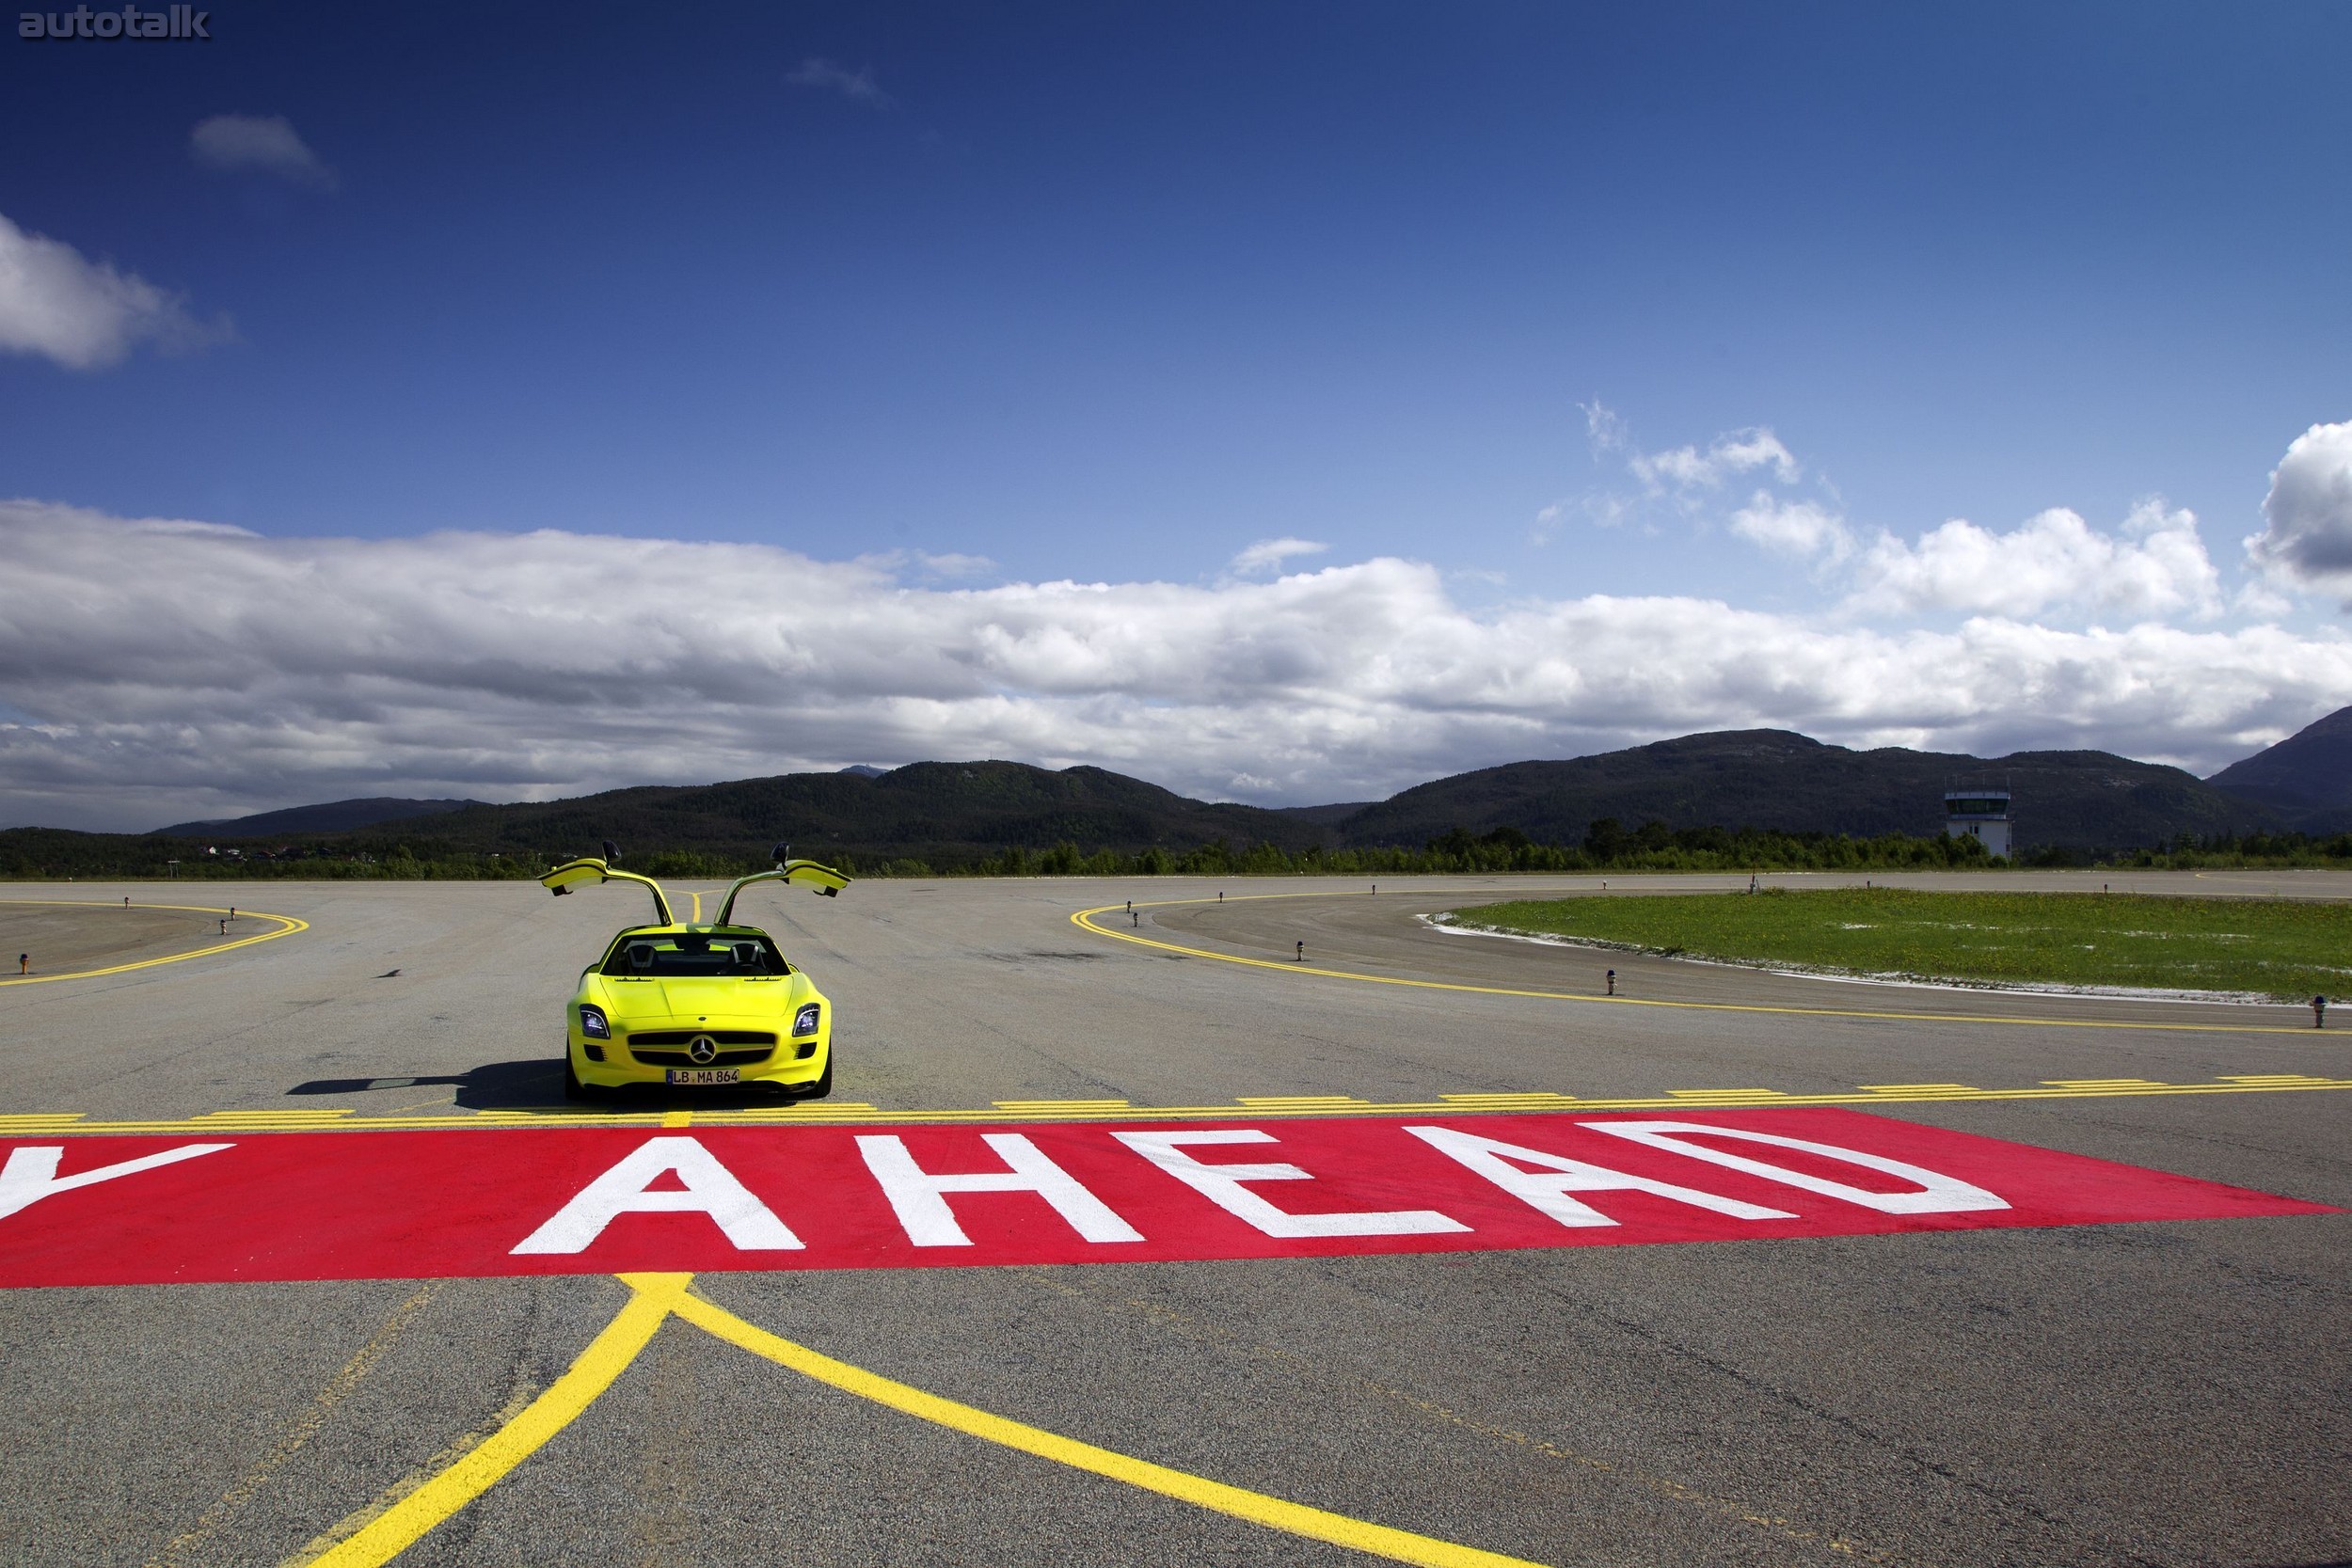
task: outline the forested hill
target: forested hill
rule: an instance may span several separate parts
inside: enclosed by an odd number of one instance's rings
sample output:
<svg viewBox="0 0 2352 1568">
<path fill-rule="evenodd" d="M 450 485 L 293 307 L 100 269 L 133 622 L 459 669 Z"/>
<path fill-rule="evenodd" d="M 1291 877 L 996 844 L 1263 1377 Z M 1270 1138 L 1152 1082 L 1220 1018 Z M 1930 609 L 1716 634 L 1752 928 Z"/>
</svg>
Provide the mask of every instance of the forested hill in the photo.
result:
<svg viewBox="0 0 2352 1568">
<path fill-rule="evenodd" d="M 799 773 L 697 786 L 645 786 L 545 803 L 473 804 L 338 832 L 293 831 L 257 839 L 251 818 L 199 832 L 118 836 L 26 828 L 0 833 L 0 876 L 154 875 L 173 859 L 213 869 L 302 861 L 444 863 L 521 875 L 614 840 L 635 864 L 647 855 L 705 857 L 709 869 L 763 863 L 770 846 L 787 841 L 797 854 L 874 866 L 897 861 L 950 868 L 1067 844 L 1085 855 L 1179 857 L 1212 844 L 1285 851 L 1405 848 L 1502 832 L 1507 841 L 1583 847 L 1595 822 L 1612 818 L 1629 832 L 1655 820 L 1675 831 L 1752 828 L 1804 834 L 1939 834 L 1942 793 L 1955 780 L 2006 782 L 2015 792 L 2019 849 L 2119 850 L 2278 829 L 2270 808 L 2233 798 L 2179 770 L 2091 752 L 2024 752 L 1994 760 L 1890 749 L 1858 752 L 1776 730 L 1701 735 L 1571 761 L 1520 763 L 1443 778 L 1375 804 L 1279 809 L 1201 802 L 1134 778 L 1086 766 L 1056 771 L 1010 762 L 919 763 L 886 772 Z"/>
<path fill-rule="evenodd" d="M 159 834 L 181 837 L 206 836 L 234 839 L 263 839 L 294 835 L 339 832 L 460 809 L 484 803 L 466 800 L 423 800 L 376 797 L 358 799 L 284 809 L 234 819 L 192 821 L 156 830 Z"/>
<path fill-rule="evenodd" d="M 696 786 L 631 788 L 552 802 L 468 807 L 344 836 L 406 844 L 418 857 L 457 853 L 555 856 L 596 853 L 601 840 L 613 840 L 628 853 L 688 850 L 758 862 L 776 842 L 790 842 L 794 853 L 819 859 L 850 855 L 862 862 L 906 858 L 950 865 L 1015 846 L 1041 849 L 1063 842 L 1131 854 L 1157 845 L 1175 852 L 1222 839 L 1239 847 L 1268 841 L 1289 851 L 1328 840 L 1327 832 L 1301 815 L 1242 805 L 1203 803 L 1136 779 L 1088 766 L 1055 771 L 1011 762 L 917 763 L 872 777 L 859 772 L 800 773 Z"/>
<path fill-rule="evenodd" d="M 2352 707 L 2345 707 L 2321 719 L 2296 735 L 2217 773 L 2209 781 L 2215 787 L 2238 798 L 2272 808 L 2295 826 L 2314 833 L 2352 830 Z"/>
<path fill-rule="evenodd" d="M 1365 808 L 1335 826 L 1337 842 L 1349 846 L 1420 844 L 1458 825 L 1474 834 L 1507 827 L 1544 842 L 1578 842 L 1595 819 L 1613 818 L 1629 829 L 1653 818 L 1678 827 L 1713 824 L 1868 836 L 1893 832 L 1925 835 L 1942 831 L 1942 794 L 1956 782 L 2005 784 L 2013 790 L 2019 846 L 2118 848 L 2157 845 L 2186 832 L 2203 836 L 2276 829 L 2280 819 L 2263 805 L 2235 799 L 2179 769 L 2095 752 L 2026 752 L 1995 759 L 1892 748 L 1857 752 L 1774 729 L 1704 734 L 1573 760 L 1523 762 L 1439 779 Z"/>
</svg>

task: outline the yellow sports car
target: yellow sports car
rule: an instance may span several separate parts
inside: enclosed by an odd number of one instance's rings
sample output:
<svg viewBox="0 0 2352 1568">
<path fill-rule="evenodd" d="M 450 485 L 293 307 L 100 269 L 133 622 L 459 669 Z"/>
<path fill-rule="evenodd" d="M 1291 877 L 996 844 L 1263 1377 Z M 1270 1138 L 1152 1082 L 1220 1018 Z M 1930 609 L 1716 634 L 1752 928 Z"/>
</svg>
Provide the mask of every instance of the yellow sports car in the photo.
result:
<svg viewBox="0 0 2352 1568">
<path fill-rule="evenodd" d="M 558 896 L 585 882 L 632 881 L 651 890 L 657 920 L 620 931 L 598 961 L 586 968 L 566 1010 L 565 1093 L 575 1100 L 601 1099 L 630 1084 L 707 1086 L 764 1084 L 795 1098 L 823 1098 L 832 1087 L 832 1006 L 763 929 L 732 922 L 736 899 L 750 884 L 771 880 L 812 886 L 821 895 L 834 896 L 850 879 L 816 862 L 787 859 L 779 845 L 774 869 L 739 879 L 730 886 L 714 924 L 677 923 L 660 883 L 612 864 L 618 857 L 607 843 L 605 858 L 572 860 L 540 879 Z"/>
</svg>

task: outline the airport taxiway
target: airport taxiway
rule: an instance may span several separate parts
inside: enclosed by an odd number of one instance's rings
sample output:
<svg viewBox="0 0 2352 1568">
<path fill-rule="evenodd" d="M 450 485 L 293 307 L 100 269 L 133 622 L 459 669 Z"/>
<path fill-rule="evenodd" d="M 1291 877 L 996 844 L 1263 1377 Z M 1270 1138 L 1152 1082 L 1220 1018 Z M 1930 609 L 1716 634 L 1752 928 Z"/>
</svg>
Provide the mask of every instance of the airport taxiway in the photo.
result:
<svg viewBox="0 0 2352 1568">
<path fill-rule="evenodd" d="M 608 1274 L 31 1288 L 0 1292 L 0 1553 L 15 1563 L 368 1561 L 369 1522 L 450 1501 L 398 1562 L 910 1563 L 1482 1561 L 1567 1563 L 2331 1563 L 2352 1559 L 2352 1352 L 2345 1215 L 2309 1214 L 1707 1243 L 1152 1262 L 697 1273 L 690 1318 L 644 1307 L 651 1330 L 568 1415 L 549 1404 L 632 1301 L 677 1304 L 678 1282 Z M 1247 1123 L 1276 1134 L 1307 1117 L 1474 1116 L 1568 1096 L 1576 1107 L 1867 1106 L 1864 1114 L 2330 1205 L 2352 1205 L 2352 1034 L 2311 1030 L 2308 1010 L 1850 984 L 1434 933 L 1415 916 L 1593 878 L 1284 880 L 862 881 L 834 901 L 771 893 L 755 912 L 839 1007 L 835 1100 L 782 1115 L 718 1095 L 583 1112 L 560 1101 L 560 1009 L 580 964 L 640 909 L 625 886 L 553 901 L 533 884 L 18 885 L 0 891 L 0 931 L 105 974 L 0 988 L 0 1134 L 11 1148 L 173 1148 L 193 1139 L 305 1138 L 329 1166 L 403 1128 L 461 1127 L 498 1155 L 584 1125 L 665 1135 L 798 1117 L 824 1126 Z M 2352 879 L 2306 874 L 2198 879 L 2091 873 L 1993 883 L 2342 898 Z M 231 897 L 296 923 L 280 935 L 242 911 L 230 950 L 179 957 L 201 915 L 141 911 Z M 540 1445 L 465 1499 L 449 1488 L 534 1409 L 554 1423 Z M 1366 1552 L 1248 1512 L 1263 1503 L 1404 1532 Z M 754 1353 L 763 1330 L 850 1370 L 832 1382 Z M 1021 1447 L 979 1417 L 1084 1446 L 1139 1470 Z M 893 1402 L 894 1386 L 953 1402 L 971 1421 Z M 1731 879 L 1611 879 L 1625 895 Z"/>
</svg>

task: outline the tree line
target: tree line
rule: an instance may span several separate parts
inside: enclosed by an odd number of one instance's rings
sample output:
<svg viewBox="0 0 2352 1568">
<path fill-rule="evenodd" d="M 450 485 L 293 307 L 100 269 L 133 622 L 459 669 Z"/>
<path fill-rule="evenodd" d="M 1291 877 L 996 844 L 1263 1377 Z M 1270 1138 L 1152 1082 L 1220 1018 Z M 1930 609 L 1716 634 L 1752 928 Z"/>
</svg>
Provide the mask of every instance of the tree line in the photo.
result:
<svg viewBox="0 0 2352 1568">
<path fill-rule="evenodd" d="M 1017 846 L 954 858 L 815 852 L 851 876 L 866 878 L 1248 876 L 1328 876 L 1604 871 L 1933 870 L 2004 866 L 1975 837 L 1891 833 L 1868 836 L 1715 826 L 1676 829 L 1658 819 L 1629 829 L 1613 818 L 1601 818 L 1574 844 L 1540 842 L 1507 825 L 1477 835 L 1458 826 L 1421 846 L 1287 849 L 1267 842 L 1239 846 L 1222 839 L 1182 849 L 1154 846 L 1130 852 L 1065 841 L 1043 847 Z M 209 855 L 133 838 L 20 830 L 0 833 L 0 879 L 88 879 L 462 880 L 534 879 L 564 858 L 535 852 L 488 853 L 429 847 L 421 853 L 405 841 L 365 851 L 323 843 Z M 2323 838 L 2292 832 L 2181 837 L 2165 846 L 2100 854 L 2053 846 L 2026 852 L 2022 865 L 2169 867 L 2331 865 L 2352 861 L 2352 832 Z M 629 855 L 627 866 L 658 877 L 724 879 L 765 867 L 757 856 L 691 848 L 656 848 Z"/>
</svg>

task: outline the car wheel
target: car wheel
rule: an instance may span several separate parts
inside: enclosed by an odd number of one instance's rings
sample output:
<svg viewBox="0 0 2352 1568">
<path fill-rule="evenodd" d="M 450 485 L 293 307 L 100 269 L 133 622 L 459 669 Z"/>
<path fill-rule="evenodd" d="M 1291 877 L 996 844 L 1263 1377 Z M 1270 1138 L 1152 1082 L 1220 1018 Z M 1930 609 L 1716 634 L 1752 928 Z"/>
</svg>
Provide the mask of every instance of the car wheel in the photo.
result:
<svg viewBox="0 0 2352 1568">
<path fill-rule="evenodd" d="M 564 1093 L 567 1100 L 584 1102 L 599 1101 L 605 1098 L 605 1092 L 598 1086 L 587 1085 L 579 1077 L 567 1052 L 564 1061 Z"/>
<path fill-rule="evenodd" d="M 803 1089 L 798 1091 L 794 1098 L 807 1100 L 822 1099 L 829 1096 L 832 1088 L 834 1061 L 833 1054 L 829 1050 L 826 1066 L 818 1079 Z"/>
</svg>

